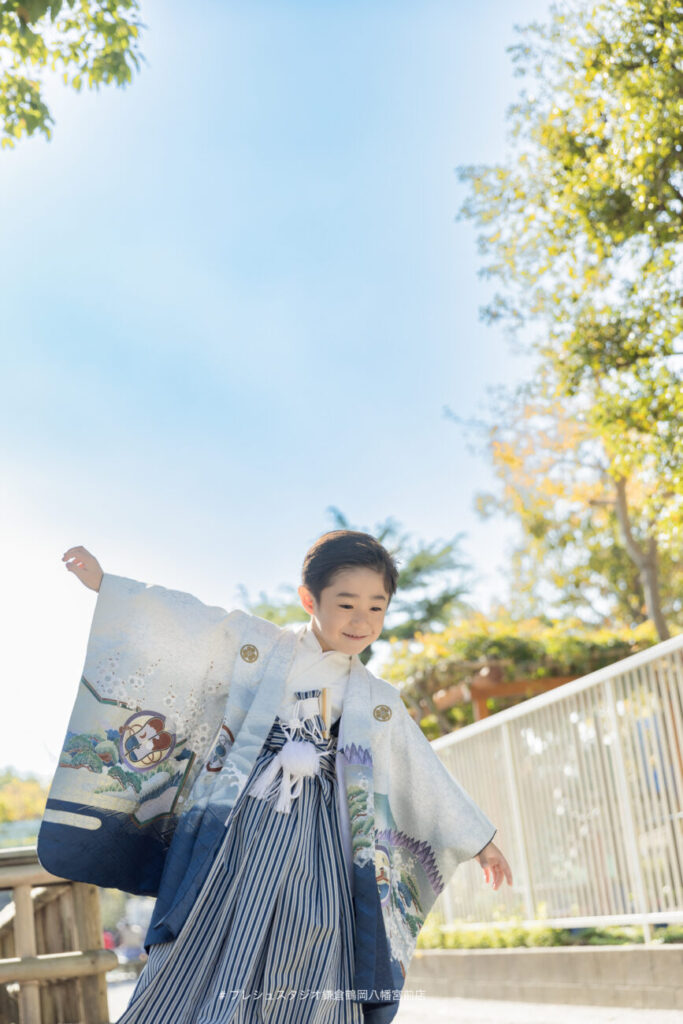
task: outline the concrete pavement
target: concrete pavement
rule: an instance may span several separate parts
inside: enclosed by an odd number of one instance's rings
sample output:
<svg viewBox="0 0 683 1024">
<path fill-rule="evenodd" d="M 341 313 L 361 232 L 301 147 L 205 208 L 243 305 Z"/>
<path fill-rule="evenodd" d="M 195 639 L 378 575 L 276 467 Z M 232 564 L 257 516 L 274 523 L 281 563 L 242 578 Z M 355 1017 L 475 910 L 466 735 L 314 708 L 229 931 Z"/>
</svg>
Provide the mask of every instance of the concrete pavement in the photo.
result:
<svg viewBox="0 0 683 1024">
<path fill-rule="evenodd" d="M 444 999 L 435 998 L 403 1000 L 394 1024 L 565 1024 L 569 1022 L 573 1024 L 683 1024 L 683 1013 L 676 1010 L 648 1010 L 617 1007 L 609 1007 L 511 1002 L 506 1000 Z"/>
<path fill-rule="evenodd" d="M 683 1012 L 675 1010 L 647 1010 L 634 1008 L 544 1004 L 515 1002 L 502 1000 L 446 999 L 415 996 L 403 1000 L 394 1024 L 558 1024 L 569 1020 L 573 1024 L 683 1024 Z M 108 981 L 110 1018 L 113 1023 L 123 1014 L 134 987 L 134 980 Z"/>
</svg>

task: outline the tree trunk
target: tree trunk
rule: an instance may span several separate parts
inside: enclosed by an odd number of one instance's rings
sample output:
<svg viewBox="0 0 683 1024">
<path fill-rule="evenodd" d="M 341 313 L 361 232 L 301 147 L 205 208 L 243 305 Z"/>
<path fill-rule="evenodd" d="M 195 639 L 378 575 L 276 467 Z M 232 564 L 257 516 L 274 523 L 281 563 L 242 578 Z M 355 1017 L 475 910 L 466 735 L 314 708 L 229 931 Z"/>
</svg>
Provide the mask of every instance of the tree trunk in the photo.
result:
<svg viewBox="0 0 683 1024">
<path fill-rule="evenodd" d="M 662 612 L 658 573 L 657 544 L 655 537 L 648 538 L 647 551 L 638 545 L 632 533 L 626 496 L 626 477 L 620 477 L 615 481 L 616 495 L 616 509 L 618 518 L 624 537 L 626 550 L 639 571 L 649 618 L 653 621 L 660 640 L 668 639 L 670 634 Z"/>
</svg>

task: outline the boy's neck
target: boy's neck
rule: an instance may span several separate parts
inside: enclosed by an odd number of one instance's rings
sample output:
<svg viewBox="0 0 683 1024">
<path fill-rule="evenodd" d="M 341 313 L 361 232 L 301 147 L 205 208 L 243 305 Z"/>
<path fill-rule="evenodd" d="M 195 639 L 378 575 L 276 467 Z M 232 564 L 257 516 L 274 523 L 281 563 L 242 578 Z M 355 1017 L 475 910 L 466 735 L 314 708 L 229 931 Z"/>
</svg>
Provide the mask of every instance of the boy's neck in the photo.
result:
<svg viewBox="0 0 683 1024">
<path fill-rule="evenodd" d="M 335 648 L 328 646 L 316 627 L 312 618 L 310 621 L 310 627 L 321 646 L 323 653 L 334 650 Z"/>
</svg>

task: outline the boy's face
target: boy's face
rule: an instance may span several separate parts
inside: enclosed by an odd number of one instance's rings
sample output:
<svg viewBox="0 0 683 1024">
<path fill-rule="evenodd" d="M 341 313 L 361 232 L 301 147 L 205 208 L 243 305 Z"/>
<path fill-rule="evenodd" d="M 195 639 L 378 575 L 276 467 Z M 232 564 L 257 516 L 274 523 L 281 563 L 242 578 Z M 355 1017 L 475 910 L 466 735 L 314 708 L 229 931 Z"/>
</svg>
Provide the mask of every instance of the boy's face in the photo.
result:
<svg viewBox="0 0 683 1024">
<path fill-rule="evenodd" d="M 324 651 L 335 650 L 349 655 L 358 654 L 378 638 L 382 630 L 389 599 L 382 573 L 365 567 L 342 569 L 333 577 L 331 584 L 322 590 L 319 603 L 305 585 L 301 585 L 298 590 L 304 608 L 312 617 L 311 626 Z"/>
</svg>

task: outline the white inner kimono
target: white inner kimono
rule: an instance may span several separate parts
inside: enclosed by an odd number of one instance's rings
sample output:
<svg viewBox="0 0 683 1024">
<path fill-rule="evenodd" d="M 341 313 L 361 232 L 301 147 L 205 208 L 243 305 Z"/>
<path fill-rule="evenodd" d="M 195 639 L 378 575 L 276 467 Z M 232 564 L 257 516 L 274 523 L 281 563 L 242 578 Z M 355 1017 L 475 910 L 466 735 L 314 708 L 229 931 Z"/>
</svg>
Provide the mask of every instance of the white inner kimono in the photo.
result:
<svg viewBox="0 0 683 1024">
<path fill-rule="evenodd" d="M 324 652 L 309 620 L 299 636 L 294 660 L 285 684 L 285 697 L 278 711 L 279 716 L 284 722 L 294 718 L 300 720 L 318 712 L 321 706 L 321 700 L 315 697 L 297 701 L 294 696 L 295 691 L 303 691 L 330 687 L 330 725 L 338 718 L 342 711 L 344 694 L 346 689 L 353 659 L 358 659 L 358 655 L 348 655 L 336 650 Z"/>
<path fill-rule="evenodd" d="M 341 714 L 351 669 L 355 661 L 361 664 L 358 655 L 348 655 L 336 650 L 324 651 L 309 621 L 304 628 L 299 625 L 296 648 L 293 662 L 285 683 L 285 695 L 278 710 L 278 717 L 294 730 L 303 719 L 322 712 L 322 696 L 299 699 L 294 697 L 295 692 L 329 688 L 330 726 Z M 336 792 L 339 823 L 350 886 L 353 893 L 352 843 L 349 812 L 343 788 L 338 785 Z M 271 772 L 259 783 L 251 786 L 250 793 L 263 796 L 271 792 L 270 777 L 277 764 L 277 759 L 271 766 Z M 288 789 L 294 783 L 292 793 L 296 793 L 299 773 L 296 768 L 290 766 L 280 783 Z M 336 756 L 337 777 L 340 778 L 340 753 Z"/>
</svg>

